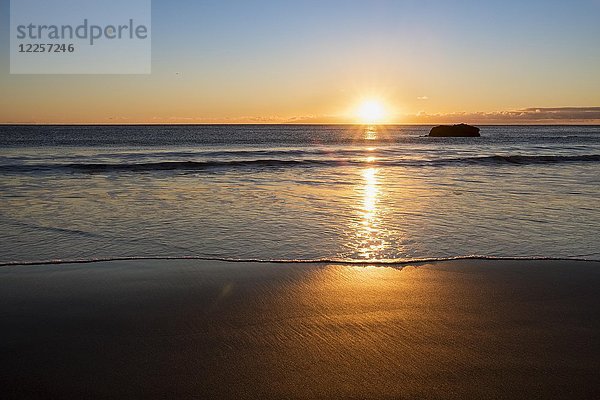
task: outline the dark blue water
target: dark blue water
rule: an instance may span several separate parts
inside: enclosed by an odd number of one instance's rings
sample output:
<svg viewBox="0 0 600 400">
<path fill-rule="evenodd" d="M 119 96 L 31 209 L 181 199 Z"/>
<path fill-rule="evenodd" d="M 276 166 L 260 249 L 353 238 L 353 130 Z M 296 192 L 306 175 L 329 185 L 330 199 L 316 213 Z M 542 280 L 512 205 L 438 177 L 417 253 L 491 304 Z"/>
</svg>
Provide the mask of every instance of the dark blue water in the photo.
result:
<svg viewBox="0 0 600 400">
<path fill-rule="evenodd" d="M 204 126 L 0 127 L 0 184 L 2 199 L 0 210 L 0 262 L 124 257 L 189 256 L 240 259 L 294 259 L 389 260 L 464 256 L 581 258 L 600 259 L 600 247 L 597 239 L 600 228 L 600 126 L 482 127 L 482 138 L 427 138 L 429 127 L 413 126 Z"/>
</svg>

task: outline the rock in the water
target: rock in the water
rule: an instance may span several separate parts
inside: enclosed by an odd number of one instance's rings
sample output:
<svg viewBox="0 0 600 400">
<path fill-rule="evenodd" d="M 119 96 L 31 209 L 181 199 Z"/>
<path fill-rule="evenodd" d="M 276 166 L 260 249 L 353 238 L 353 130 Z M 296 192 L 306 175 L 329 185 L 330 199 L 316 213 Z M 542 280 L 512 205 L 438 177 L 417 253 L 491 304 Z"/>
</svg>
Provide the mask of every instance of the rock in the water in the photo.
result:
<svg viewBox="0 0 600 400">
<path fill-rule="evenodd" d="M 480 137 L 480 129 L 471 125 L 463 124 L 449 126 L 447 125 L 437 126 L 431 129 L 429 136 L 434 137 Z"/>
</svg>

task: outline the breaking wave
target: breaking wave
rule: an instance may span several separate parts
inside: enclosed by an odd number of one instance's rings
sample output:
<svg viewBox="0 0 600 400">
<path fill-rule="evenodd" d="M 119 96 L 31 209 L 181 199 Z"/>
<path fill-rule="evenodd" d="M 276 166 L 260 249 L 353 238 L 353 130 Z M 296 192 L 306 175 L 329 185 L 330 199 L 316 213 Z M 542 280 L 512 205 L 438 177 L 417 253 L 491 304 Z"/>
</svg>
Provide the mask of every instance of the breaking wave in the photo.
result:
<svg viewBox="0 0 600 400">
<path fill-rule="evenodd" d="M 321 159 L 285 158 L 273 158 L 242 160 L 179 161 L 140 162 L 100 163 L 26 164 L 18 164 L 0 165 L 0 172 L 26 173 L 31 172 L 56 171 L 60 170 L 74 172 L 92 173 L 97 172 L 139 172 L 162 171 L 199 171 L 215 169 L 272 168 L 303 167 L 319 167 L 353 165 L 386 166 L 400 166 L 415 167 L 463 165 L 521 165 L 544 164 L 579 163 L 589 163 L 600 162 L 600 154 L 563 156 L 555 155 L 500 155 L 469 157 L 425 159 L 380 159 L 353 158 L 339 159 L 325 158 Z M 297 151 L 292 155 L 299 155 Z"/>
</svg>

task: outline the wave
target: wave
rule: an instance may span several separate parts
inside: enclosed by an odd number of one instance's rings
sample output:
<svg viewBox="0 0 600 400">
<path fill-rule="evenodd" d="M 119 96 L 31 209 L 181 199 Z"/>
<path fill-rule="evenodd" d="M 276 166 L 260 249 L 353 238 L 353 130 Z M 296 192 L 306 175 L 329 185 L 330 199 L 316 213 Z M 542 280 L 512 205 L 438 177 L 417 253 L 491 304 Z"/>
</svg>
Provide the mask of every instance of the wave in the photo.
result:
<svg viewBox="0 0 600 400">
<path fill-rule="evenodd" d="M 516 164 L 550 164 L 561 163 L 584 162 L 596 162 L 600 161 L 600 155 L 594 154 L 590 155 L 557 156 L 553 155 L 499 155 L 480 157 L 474 157 L 461 159 L 457 159 L 465 162 L 484 163 L 488 162 L 501 164 L 505 163 Z"/>
<path fill-rule="evenodd" d="M 476 255 L 467 255 L 465 256 L 441 257 L 365 260 L 328 258 L 312 259 L 244 259 L 215 257 L 193 256 L 143 256 L 121 257 L 90 258 L 82 259 L 62 259 L 27 261 L 16 261 L 0 262 L 0 267 L 17 266 L 48 265 L 71 264 L 86 264 L 104 262 L 127 261 L 152 261 L 187 260 L 212 261 L 234 263 L 292 264 L 331 264 L 365 266 L 405 266 L 411 264 L 431 263 L 435 262 L 456 261 L 476 260 L 489 261 L 565 261 L 588 262 L 600 262 L 600 260 L 575 257 L 515 256 L 511 257 Z"/>
<path fill-rule="evenodd" d="M 260 159 L 256 160 L 209 161 L 175 161 L 153 162 L 131 163 L 89 163 L 55 164 L 19 165 L 0 165 L 0 172 L 28 172 L 62 170 L 70 170 L 74 172 L 102 172 L 121 171 L 136 172 L 159 171 L 184 170 L 202 170 L 222 168 L 268 167 L 282 167 L 327 165 L 331 165 L 332 160 L 296 160 L 274 159 Z"/>
<path fill-rule="evenodd" d="M 62 170 L 66 170 L 74 172 L 138 172 L 184 170 L 191 171 L 198 171 L 223 168 L 273 168 L 358 165 L 379 166 L 407 166 L 416 167 L 458 165 L 519 165 L 542 164 L 580 163 L 600 162 L 600 154 L 562 156 L 554 155 L 500 155 L 469 157 L 429 159 L 388 159 L 374 160 L 362 158 L 358 159 L 261 159 L 239 160 L 203 161 L 174 161 L 127 163 L 79 163 L 57 164 L 22 164 L 0 165 L 0 172 L 32 172 Z"/>
</svg>

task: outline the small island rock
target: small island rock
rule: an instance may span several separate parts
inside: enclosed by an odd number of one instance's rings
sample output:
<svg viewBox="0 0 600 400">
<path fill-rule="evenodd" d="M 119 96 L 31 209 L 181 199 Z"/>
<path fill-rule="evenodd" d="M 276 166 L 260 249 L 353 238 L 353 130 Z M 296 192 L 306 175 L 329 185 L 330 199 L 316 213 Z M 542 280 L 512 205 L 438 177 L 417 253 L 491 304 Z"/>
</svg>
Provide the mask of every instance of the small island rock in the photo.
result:
<svg viewBox="0 0 600 400">
<path fill-rule="evenodd" d="M 443 125 L 432 128 L 429 134 L 430 137 L 480 137 L 480 129 L 476 127 L 470 125 L 464 124 L 452 125 L 454 126 Z"/>
</svg>

